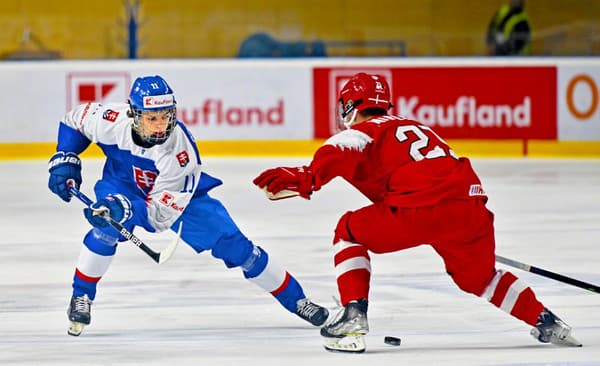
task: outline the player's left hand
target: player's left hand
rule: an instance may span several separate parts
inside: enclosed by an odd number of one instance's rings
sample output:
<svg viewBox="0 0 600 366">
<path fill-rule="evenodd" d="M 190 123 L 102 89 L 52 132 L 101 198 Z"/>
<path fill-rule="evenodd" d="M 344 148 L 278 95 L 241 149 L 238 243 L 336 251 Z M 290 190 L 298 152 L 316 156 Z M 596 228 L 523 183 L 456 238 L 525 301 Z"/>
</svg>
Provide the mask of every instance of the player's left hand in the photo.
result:
<svg viewBox="0 0 600 366">
<path fill-rule="evenodd" d="M 313 189 L 313 172 L 306 166 L 302 166 L 300 167 L 281 167 L 269 169 L 263 172 L 253 180 L 253 183 L 260 188 L 265 190 L 272 195 L 276 195 L 283 190 L 297 192 L 299 196 L 309 200 Z M 293 195 L 287 195 L 280 198 L 293 197 Z"/>
<path fill-rule="evenodd" d="M 86 218 L 91 225 L 98 228 L 105 228 L 110 225 L 105 216 L 109 216 L 114 220 L 120 223 L 124 223 L 132 217 L 132 206 L 130 201 L 124 196 L 120 194 L 116 194 L 112 195 L 109 195 L 101 199 L 90 207 L 83 210 Z"/>
<path fill-rule="evenodd" d="M 81 161 L 76 153 L 59 151 L 51 157 L 49 164 L 49 171 L 50 175 L 48 183 L 49 189 L 67 203 L 71 200 L 71 195 L 69 192 L 69 185 L 72 184 L 77 188 L 81 185 L 82 181 L 81 170 Z"/>
</svg>

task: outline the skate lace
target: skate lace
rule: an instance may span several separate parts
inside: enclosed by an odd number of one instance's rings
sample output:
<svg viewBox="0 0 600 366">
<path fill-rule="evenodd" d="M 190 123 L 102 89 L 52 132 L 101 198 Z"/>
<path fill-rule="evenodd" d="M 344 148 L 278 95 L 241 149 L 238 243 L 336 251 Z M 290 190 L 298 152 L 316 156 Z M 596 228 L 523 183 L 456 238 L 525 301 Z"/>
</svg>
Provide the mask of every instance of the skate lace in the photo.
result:
<svg viewBox="0 0 600 366">
<path fill-rule="evenodd" d="M 310 318 L 314 316 L 320 309 L 320 306 L 317 305 L 312 303 L 308 300 L 304 300 L 304 301 L 298 304 L 298 308 L 297 310 L 299 314 L 305 317 Z"/>
<path fill-rule="evenodd" d="M 85 297 L 75 297 L 74 300 L 74 308 L 76 312 L 90 312 L 90 304 L 87 298 Z"/>
</svg>

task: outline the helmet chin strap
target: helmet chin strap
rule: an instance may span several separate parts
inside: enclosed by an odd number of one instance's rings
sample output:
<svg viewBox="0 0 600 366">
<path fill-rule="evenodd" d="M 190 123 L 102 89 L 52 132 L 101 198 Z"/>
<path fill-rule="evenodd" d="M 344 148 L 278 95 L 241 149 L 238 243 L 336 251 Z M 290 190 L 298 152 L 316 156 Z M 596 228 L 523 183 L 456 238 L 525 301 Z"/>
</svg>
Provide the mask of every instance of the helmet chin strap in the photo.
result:
<svg viewBox="0 0 600 366">
<path fill-rule="evenodd" d="M 354 109 L 352 112 L 351 117 L 348 119 L 343 119 L 343 122 L 342 122 L 346 129 L 350 129 L 350 128 L 356 119 L 357 113 L 358 113 L 357 109 Z"/>
</svg>

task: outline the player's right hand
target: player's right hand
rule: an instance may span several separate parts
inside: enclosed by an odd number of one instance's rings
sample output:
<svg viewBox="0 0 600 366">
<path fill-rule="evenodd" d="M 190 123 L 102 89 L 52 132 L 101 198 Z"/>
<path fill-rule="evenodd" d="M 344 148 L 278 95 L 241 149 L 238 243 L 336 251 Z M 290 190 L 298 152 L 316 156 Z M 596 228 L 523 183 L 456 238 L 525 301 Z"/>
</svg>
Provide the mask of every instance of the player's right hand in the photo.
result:
<svg viewBox="0 0 600 366">
<path fill-rule="evenodd" d="M 101 199 L 90 207 L 83 210 L 86 218 L 91 225 L 98 228 L 105 228 L 109 226 L 107 219 L 107 215 L 114 220 L 122 224 L 131 218 L 133 214 L 131 202 L 124 196 L 120 194 L 115 194 L 113 195 L 109 195 Z"/>
<path fill-rule="evenodd" d="M 313 174 L 309 167 L 305 166 L 299 167 L 281 167 L 265 170 L 253 180 L 254 184 L 267 192 L 274 197 L 269 199 L 278 199 L 292 197 L 297 195 L 309 200 L 313 190 Z M 290 191 L 290 194 L 281 194 L 281 197 L 275 198 L 281 191 Z M 297 194 L 291 194 L 293 191 Z"/>
<path fill-rule="evenodd" d="M 78 189 L 82 182 L 81 171 L 81 161 L 76 153 L 59 151 L 52 156 L 48 166 L 50 175 L 48 185 L 49 189 L 63 200 L 67 202 L 71 201 L 71 195 L 69 191 L 69 185 L 74 183 L 75 187 Z"/>
</svg>

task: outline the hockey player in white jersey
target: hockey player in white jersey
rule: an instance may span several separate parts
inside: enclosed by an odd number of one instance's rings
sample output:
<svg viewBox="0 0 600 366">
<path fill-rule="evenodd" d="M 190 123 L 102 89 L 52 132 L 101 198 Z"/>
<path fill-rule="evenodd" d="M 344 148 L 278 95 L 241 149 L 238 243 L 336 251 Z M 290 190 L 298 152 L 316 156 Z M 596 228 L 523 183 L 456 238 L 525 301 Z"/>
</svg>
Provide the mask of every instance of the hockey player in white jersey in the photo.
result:
<svg viewBox="0 0 600 366">
<path fill-rule="evenodd" d="M 109 216 L 131 232 L 136 226 L 151 232 L 159 232 L 170 229 L 177 232 L 181 224 L 181 239 L 199 253 L 208 250 L 229 268 L 240 267 L 245 278 L 272 294 L 286 309 L 314 325 L 322 325 L 328 317 L 327 309 L 311 302 L 296 279 L 270 257 L 264 249 L 253 244 L 238 228 L 220 201 L 211 197 L 208 192 L 223 182 L 202 171 L 200 155 L 193 137 L 183 124 L 176 119 L 176 102 L 173 91 L 163 78 L 157 75 L 137 78 L 132 86 L 128 103 L 89 103 L 81 105 L 66 114 L 59 126 L 57 148 L 49 163 L 49 189 L 66 202 L 70 202 L 69 183 L 78 187 L 82 184 L 80 154 L 93 142 L 101 148 L 106 157 L 102 178 L 93 186 L 98 201 L 90 208 L 84 209 L 84 215 L 93 227 L 84 237 L 72 284 L 73 290 L 67 315 L 71 323 L 68 333 L 76 337 L 91 320 L 91 305 L 96 295 L 97 283 L 107 271 L 114 256 L 119 242 L 125 240 L 99 212 L 108 210 Z"/>
</svg>

